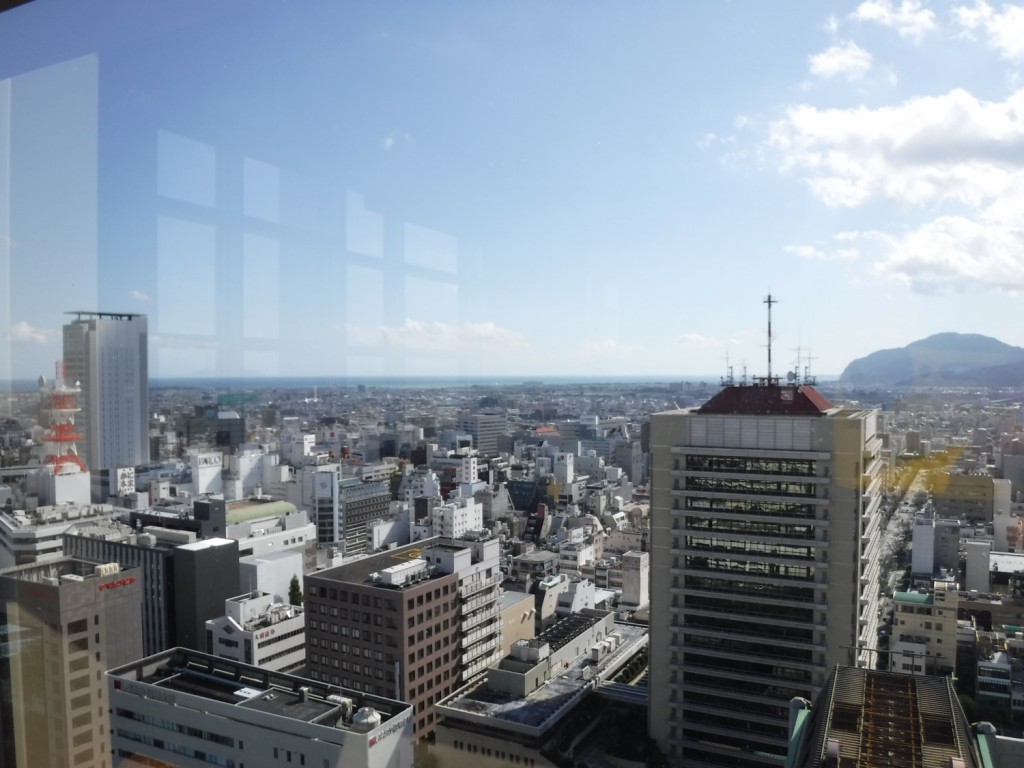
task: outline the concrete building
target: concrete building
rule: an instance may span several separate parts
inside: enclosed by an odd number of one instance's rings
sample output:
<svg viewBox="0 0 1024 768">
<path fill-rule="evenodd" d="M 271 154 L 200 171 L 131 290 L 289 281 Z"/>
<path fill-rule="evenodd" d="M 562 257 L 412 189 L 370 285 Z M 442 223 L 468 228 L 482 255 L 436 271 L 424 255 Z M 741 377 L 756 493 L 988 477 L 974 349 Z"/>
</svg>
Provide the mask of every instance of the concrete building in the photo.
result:
<svg viewBox="0 0 1024 768">
<path fill-rule="evenodd" d="M 996 479 L 985 473 L 944 472 L 930 474 L 931 491 L 937 517 L 949 519 L 966 519 L 974 523 L 985 523 L 992 522 L 995 508 L 1009 510 L 1011 502 L 1011 481 L 1007 479 Z"/>
<path fill-rule="evenodd" d="M 533 595 L 521 592 L 507 591 L 502 594 L 501 615 L 502 658 L 510 653 L 511 646 L 519 640 L 526 640 L 534 638 L 536 634 L 535 619 L 535 599 Z"/>
<path fill-rule="evenodd" d="M 58 558 L 62 555 L 62 535 L 77 524 L 109 521 L 113 514 L 113 507 L 106 505 L 67 505 L 39 507 L 34 510 L 0 510 L 0 569 Z"/>
<path fill-rule="evenodd" d="M 484 526 L 482 505 L 471 497 L 460 497 L 443 504 L 427 505 L 422 504 L 417 505 L 410 521 L 410 540 L 415 541 L 438 536 L 448 538 L 460 538 L 469 532 L 481 530 Z M 428 510 L 428 514 L 422 517 L 416 516 L 421 507 Z"/>
<path fill-rule="evenodd" d="M 959 563 L 959 549 L 961 526 L 958 520 L 936 519 L 933 506 L 929 505 L 916 514 L 912 531 L 912 576 L 930 578 L 941 569 L 956 571 Z"/>
<path fill-rule="evenodd" d="M 183 768 L 206 768 L 211 765 L 232 766 L 290 765 L 311 768 L 413 768 L 412 711 L 405 703 L 179 648 L 114 668 L 107 674 L 115 766 L 179 766 Z"/>
<path fill-rule="evenodd" d="M 873 665 L 879 614 L 882 466 L 875 411 L 837 408 L 811 386 L 779 385 L 774 379 L 749 386 L 728 386 L 701 407 L 660 413 L 651 416 L 651 669 L 660 671 L 650 681 L 650 733 L 673 766 L 774 766 L 786 750 L 788 701 L 794 697 L 815 698 L 835 664 Z"/>
<path fill-rule="evenodd" d="M 255 591 L 224 600 L 224 616 L 206 622 L 207 652 L 220 657 L 232 659 L 273 671 L 292 673 L 302 670 L 305 664 L 305 620 L 303 607 L 275 602 L 273 594 Z"/>
<path fill-rule="evenodd" d="M 239 567 L 237 542 L 220 538 L 197 541 L 194 533 L 148 526 L 135 532 L 129 527 L 111 523 L 76 527 L 62 538 L 67 555 L 95 562 L 118 562 L 138 568 L 144 599 L 134 630 L 141 638 L 143 654 L 158 652 L 179 644 L 199 650 L 206 649 L 205 621 L 223 615 L 224 600 L 239 593 Z"/>
<path fill-rule="evenodd" d="M 175 617 L 176 635 L 181 646 L 201 650 L 207 648 L 206 629 L 206 620 L 220 615 L 223 609 L 224 593 L 239 594 L 238 541 L 227 539 L 212 538 L 181 545 L 175 549 L 174 565 L 176 594 L 181 596 L 175 600 Z"/>
<path fill-rule="evenodd" d="M 438 706 L 440 721 L 431 751 L 445 768 L 503 768 L 516 765 L 550 768 L 563 764 L 549 758 L 563 750 L 548 748 L 561 724 L 571 719 L 606 682 L 647 643 L 646 629 L 635 625 L 617 624 L 610 612 L 589 610 L 566 618 L 534 639 L 517 641 L 508 655 L 488 671 L 485 678 L 462 688 Z M 597 723 L 585 719 L 567 733 L 562 744 L 579 743 L 584 736 L 595 737 L 587 731 Z M 618 686 L 619 692 L 627 696 L 626 686 Z M 617 764 L 605 759 L 602 764 Z"/>
<path fill-rule="evenodd" d="M 959 594 L 956 583 L 935 581 L 931 590 L 893 593 L 894 620 L 890 648 L 889 669 L 894 672 L 917 674 L 941 675 L 953 672 L 956 668 L 957 618 L 959 603 Z"/>
<path fill-rule="evenodd" d="M 472 436 L 473 446 L 482 456 L 495 456 L 498 452 L 498 437 L 507 434 L 508 428 L 508 420 L 504 413 L 484 412 L 479 413 L 463 412 L 459 414 L 458 426 L 460 430 Z"/>
<path fill-rule="evenodd" d="M 315 468 L 312 496 L 310 500 L 317 528 L 318 541 L 322 544 L 336 544 L 341 546 L 346 555 L 366 553 L 372 522 L 388 516 L 391 498 L 389 483 L 385 481 L 365 482 L 358 478 L 344 478 L 340 466 Z"/>
<path fill-rule="evenodd" d="M 72 312 L 77 317 L 63 327 L 63 353 L 67 381 L 80 383 L 81 391 L 79 402 L 82 412 L 76 424 L 83 436 L 84 456 L 89 469 L 133 467 L 149 462 L 148 332 L 146 315 L 124 313 Z"/>
<path fill-rule="evenodd" d="M 111 744 L 106 687 L 100 682 L 104 671 L 142 655 L 141 635 L 137 632 L 143 584 L 137 569 L 123 569 L 116 562 L 100 565 L 72 558 L 12 568 L 0 574 L 0 626 L 5 637 L 0 661 L 0 763 L 7 768 L 109 767 Z"/>
<path fill-rule="evenodd" d="M 415 738 L 421 739 L 434 729 L 433 705 L 457 687 L 459 666 L 458 645 L 458 575 L 431 568 L 421 556 L 420 548 L 411 545 L 306 576 L 307 672 L 312 679 L 407 701 L 413 708 Z"/>
<path fill-rule="evenodd" d="M 620 605 L 624 610 L 635 611 L 648 607 L 650 600 L 650 555 L 645 552 L 630 551 L 625 553 L 621 558 L 622 566 L 622 588 Z"/>
<path fill-rule="evenodd" d="M 312 678 L 404 699 L 414 706 L 416 739 L 423 739 L 432 732 L 435 721 L 434 705 L 499 658 L 501 643 L 500 598 L 501 575 L 498 566 L 498 541 L 482 535 L 471 539 L 434 539 L 382 553 L 306 577 L 307 641 L 307 668 Z"/>
</svg>

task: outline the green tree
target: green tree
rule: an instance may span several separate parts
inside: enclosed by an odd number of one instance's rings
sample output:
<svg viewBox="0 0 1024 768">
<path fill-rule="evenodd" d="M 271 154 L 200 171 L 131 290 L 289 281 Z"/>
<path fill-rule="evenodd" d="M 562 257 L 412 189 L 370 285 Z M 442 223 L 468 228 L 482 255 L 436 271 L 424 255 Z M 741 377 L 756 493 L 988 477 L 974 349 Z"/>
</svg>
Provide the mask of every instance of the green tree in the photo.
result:
<svg viewBox="0 0 1024 768">
<path fill-rule="evenodd" d="M 294 575 L 290 583 L 288 595 L 289 603 L 296 606 L 301 606 L 303 602 L 303 591 L 299 579 L 297 575 Z"/>
</svg>

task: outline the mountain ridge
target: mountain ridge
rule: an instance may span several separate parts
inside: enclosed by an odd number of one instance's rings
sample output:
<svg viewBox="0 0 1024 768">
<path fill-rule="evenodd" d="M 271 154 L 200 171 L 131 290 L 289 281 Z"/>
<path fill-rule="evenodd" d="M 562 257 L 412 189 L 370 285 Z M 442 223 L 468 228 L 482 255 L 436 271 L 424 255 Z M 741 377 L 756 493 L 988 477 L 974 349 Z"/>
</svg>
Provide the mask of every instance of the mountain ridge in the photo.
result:
<svg viewBox="0 0 1024 768">
<path fill-rule="evenodd" d="M 915 386 L 1011 386 L 1024 381 L 1024 348 L 1016 347 L 982 334 L 964 334 L 953 332 L 942 332 L 910 343 L 903 347 L 878 350 L 849 363 L 840 376 L 840 383 L 851 385 Z"/>
</svg>

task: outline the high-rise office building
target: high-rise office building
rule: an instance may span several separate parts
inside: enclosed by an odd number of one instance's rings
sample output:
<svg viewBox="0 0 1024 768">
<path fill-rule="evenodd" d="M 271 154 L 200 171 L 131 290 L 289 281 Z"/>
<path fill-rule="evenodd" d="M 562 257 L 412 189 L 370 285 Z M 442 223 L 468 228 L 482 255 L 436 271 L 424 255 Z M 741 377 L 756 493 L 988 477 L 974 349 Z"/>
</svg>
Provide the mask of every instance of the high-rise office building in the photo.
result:
<svg viewBox="0 0 1024 768">
<path fill-rule="evenodd" d="M 783 385 L 770 378 L 752 386 L 728 386 L 701 407 L 652 415 L 651 654 L 650 732 L 673 766 L 777 766 L 786 752 L 788 705 L 792 697 L 817 698 L 835 664 L 873 666 L 878 615 L 882 464 L 875 410 L 837 408 L 811 386 Z"/>
<path fill-rule="evenodd" d="M 142 642 L 138 627 L 143 588 L 139 569 L 123 569 L 116 563 L 96 564 L 71 557 L 4 570 L 0 579 L 0 765 L 18 768 L 110 767 L 111 763 L 107 689 L 102 675 L 108 668 L 126 663 L 141 656 Z"/>
<path fill-rule="evenodd" d="M 466 411 L 459 414 L 459 429 L 471 435 L 473 439 L 473 447 L 485 456 L 495 456 L 498 451 L 498 437 L 507 434 L 508 428 L 507 416 L 503 413 L 489 412 L 474 413 Z"/>
<path fill-rule="evenodd" d="M 66 381 L 77 382 L 82 390 L 78 402 L 82 411 L 76 425 L 82 435 L 86 465 L 92 470 L 132 467 L 149 462 L 148 336 L 146 316 L 137 314 L 90 312 L 74 312 L 75 319 L 63 327 L 63 347 Z"/>
</svg>

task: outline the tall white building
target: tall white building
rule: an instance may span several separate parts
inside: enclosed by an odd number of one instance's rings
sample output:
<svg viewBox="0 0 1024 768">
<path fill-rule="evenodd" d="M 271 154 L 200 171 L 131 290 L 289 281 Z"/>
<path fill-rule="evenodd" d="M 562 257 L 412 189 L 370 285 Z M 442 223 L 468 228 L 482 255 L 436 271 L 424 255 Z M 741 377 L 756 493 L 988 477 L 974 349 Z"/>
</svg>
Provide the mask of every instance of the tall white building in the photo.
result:
<svg viewBox="0 0 1024 768">
<path fill-rule="evenodd" d="M 81 389 L 78 406 L 82 409 L 76 425 L 83 437 L 82 444 L 87 467 L 93 471 L 135 466 L 149 462 L 148 336 L 146 315 L 125 313 L 73 312 L 76 318 L 63 327 L 63 351 L 67 382 L 78 382 Z"/>
<path fill-rule="evenodd" d="M 650 680 L 650 733 L 673 766 L 778 766 L 786 754 L 789 702 L 793 697 L 816 699 L 835 664 L 873 666 L 878 620 L 882 461 L 875 411 L 837 408 L 810 386 L 782 385 L 773 380 L 754 386 L 729 386 L 701 407 L 655 414 L 651 419 L 652 484 L 651 579 L 651 669 L 660 670 Z"/>
</svg>

